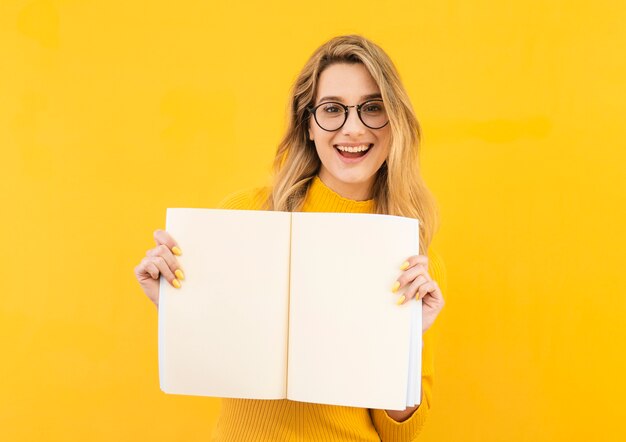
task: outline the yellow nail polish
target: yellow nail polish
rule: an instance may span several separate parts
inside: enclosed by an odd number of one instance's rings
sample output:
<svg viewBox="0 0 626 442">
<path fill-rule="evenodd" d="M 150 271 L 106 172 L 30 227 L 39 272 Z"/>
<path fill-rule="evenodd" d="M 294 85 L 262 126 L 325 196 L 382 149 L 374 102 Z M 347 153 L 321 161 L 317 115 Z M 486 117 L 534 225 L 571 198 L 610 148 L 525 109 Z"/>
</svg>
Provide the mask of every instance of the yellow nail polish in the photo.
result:
<svg viewBox="0 0 626 442">
<path fill-rule="evenodd" d="M 176 277 L 181 280 L 183 280 L 185 279 L 184 274 L 181 269 L 177 269 L 175 272 Z"/>
<path fill-rule="evenodd" d="M 400 270 L 404 270 L 408 269 L 408 268 L 410 264 L 408 261 L 406 261 L 401 265 Z"/>
<path fill-rule="evenodd" d="M 176 279 L 174 279 L 172 283 L 172 285 L 176 288 L 180 288 L 181 286 L 180 282 Z"/>
<path fill-rule="evenodd" d="M 391 289 L 393 293 L 396 293 L 398 290 L 400 286 L 400 282 L 398 281 L 396 281 L 392 287 L 392 289 Z"/>
<path fill-rule="evenodd" d="M 398 305 L 400 305 L 404 303 L 405 299 L 406 299 L 404 295 L 403 295 L 398 299 L 397 304 Z"/>
<path fill-rule="evenodd" d="M 175 246 L 171 249 L 173 254 L 178 256 L 182 255 L 182 252 L 180 248 L 176 246 Z"/>
</svg>

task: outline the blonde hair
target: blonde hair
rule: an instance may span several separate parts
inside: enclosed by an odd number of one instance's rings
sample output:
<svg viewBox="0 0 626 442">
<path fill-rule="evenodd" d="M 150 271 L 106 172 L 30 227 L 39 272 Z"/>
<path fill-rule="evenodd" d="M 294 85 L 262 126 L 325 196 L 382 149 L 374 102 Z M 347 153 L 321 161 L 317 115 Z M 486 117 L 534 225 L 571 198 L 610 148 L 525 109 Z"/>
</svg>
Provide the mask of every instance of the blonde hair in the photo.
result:
<svg viewBox="0 0 626 442">
<path fill-rule="evenodd" d="M 320 169 L 321 163 L 316 151 L 314 142 L 308 138 L 309 113 L 307 107 L 314 103 L 319 77 L 323 70 L 335 63 L 362 63 L 378 85 L 388 113 L 391 132 L 389 156 L 378 171 L 373 189 L 373 196 L 376 213 L 416 218 L 420 221 L 420 237 L 421 253 L 426 253 L 438 225 L 438 215 L 436 203 L 420 174 L 419 159 L 420 128 L 407 93 L 402 84 L 398 73 L 390 58 L 378 45 L 359 35 L 337 36 L 325 43 L 314 52 L 296 79 L 290 91 L 290 104 L 287 129 L 278 147 L 274 161 L 274 175 L 270 194 L 265 204 L 267 210 L 288 211 L 299 211 L 312 181 Z"/>
</svg>

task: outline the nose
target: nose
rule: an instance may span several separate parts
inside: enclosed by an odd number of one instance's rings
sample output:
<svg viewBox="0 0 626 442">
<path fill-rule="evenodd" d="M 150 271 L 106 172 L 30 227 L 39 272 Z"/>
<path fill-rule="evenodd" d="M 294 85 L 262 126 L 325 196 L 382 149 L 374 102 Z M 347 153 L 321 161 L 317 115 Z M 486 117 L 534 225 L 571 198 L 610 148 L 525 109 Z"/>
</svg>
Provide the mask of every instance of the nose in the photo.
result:
<svg viewBox="0 0 626 442">
<path fill-rule="evenodd" d="M 356 134 L 355 135 L 364 133 L 366 128 L 358 116 L 358 113 L 355 106 L 349 106 L 347 119 L 345 123 L 342 127 L 342 131 L 344 135 Z"/>
</svg>

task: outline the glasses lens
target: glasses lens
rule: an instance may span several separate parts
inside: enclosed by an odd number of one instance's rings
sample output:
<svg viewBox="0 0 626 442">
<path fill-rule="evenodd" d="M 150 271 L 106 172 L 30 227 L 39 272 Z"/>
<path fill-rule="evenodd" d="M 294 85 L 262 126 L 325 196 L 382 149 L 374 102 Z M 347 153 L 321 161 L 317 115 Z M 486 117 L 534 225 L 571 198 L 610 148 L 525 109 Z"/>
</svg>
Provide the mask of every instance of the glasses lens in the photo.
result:
<svg viewBox="0 0 626 442">
<path fill-rule="evenodd" d="M 361 118 L 364 124 L 369 127 L 374 129 L 383 127 L 388 121 L 387 113 L 385 109 L 384 102 L 376 100 L 378 101 L 371 101 L 364 103 L 361 107 Z"/>
<path fill-rule="evenodd" d="M 339 129 L 343 124 L 345 120 L 345 109 L 339 104 L 330 102 L 320 105 L 315 112 L 315 118 L 318 124 L 325 130 L 331 131 Z"/>
</svg>

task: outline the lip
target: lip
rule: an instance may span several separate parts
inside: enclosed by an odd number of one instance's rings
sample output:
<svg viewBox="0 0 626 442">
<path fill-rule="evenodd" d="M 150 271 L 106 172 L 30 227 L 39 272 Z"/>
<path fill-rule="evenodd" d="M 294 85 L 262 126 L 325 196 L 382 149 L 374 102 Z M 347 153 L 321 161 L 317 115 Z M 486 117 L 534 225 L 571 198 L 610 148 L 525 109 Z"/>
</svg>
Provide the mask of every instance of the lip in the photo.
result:
<svg viewBox="0 0 626 442">
<path fill-rule="evenodd" d="M 333 144 L 333 147 L 335 147 L 339 145 L 344 146 L 352 147 L 359 146 L 364 144 L 367 145 L 371 145 L 375 143 L 373 143 L 364 141 L 362 142 L 356 142 L 358 143 L 352 142 L 340 142 Z"/>
<path fill-rule="evenodd" d="M 369 153 L 376 147 L 373 143 L 367 143 L 363 142 L 361 143 L 339 143 L 332 145 L 335 152 L 338 157 L 343 163 L 350 164 L 358 163 L 368 157 Z M 347 158 L 342 156 L 340 152 L 336 147 L 337 145 L 353 147 L 362 145 L 364 144 L 371 145 L 371 147 L 367 150 L 366 154 L 361 157 L 351 158 Z"/>
</svg>

